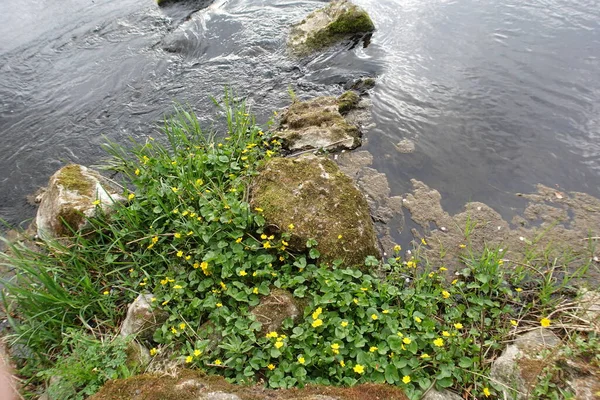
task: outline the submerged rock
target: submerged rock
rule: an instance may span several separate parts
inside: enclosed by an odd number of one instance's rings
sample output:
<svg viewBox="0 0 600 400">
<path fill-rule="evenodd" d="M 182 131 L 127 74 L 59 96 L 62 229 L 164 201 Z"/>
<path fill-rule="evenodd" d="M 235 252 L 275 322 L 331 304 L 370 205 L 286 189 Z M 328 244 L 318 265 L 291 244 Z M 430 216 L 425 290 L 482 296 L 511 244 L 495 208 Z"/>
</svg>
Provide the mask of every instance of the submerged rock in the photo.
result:
<svg viewBox="0 0 600 400">
<path fill-rule="evenodd" d="M 263 208 L 267 226 L 274 232 L 288 231 L 292 236 L 289 242 L 293 251 L 304 251 L 307 240 L 312 238 L 318 241 L 317 249 L 321 254 L 321 261 L 326 262 L 342 259 L 347 266 L 355 266 L 364 265 L 365 258 L 370 255 L 379 257 L 379 253 L 367 202 L 364 196 L 355 186 L 350 178 L 341 172 L 334 162 L 326 158 L 309 155 L 294 159 L 274 158 L 267 163 L 252 184 L 251 195 L 252 206 Z M 288 228 L 293 224 L 293 229 Z"/>
<path fill-rule="evenodd" d="M 300 55 L 307 54 L 317 50 L 322 49 L 342 40 L 350 38 L 357 35 L 363 36 L 375 30 L 375 26 L 366 11 L 346 0 L 339 0 L 332 2 L 325 7 L 317 10 L 310 14 L 302 21 L 292 27 L 288 40 L 288 45 L 293 52 Z"/>
<path fill-rule="evenodd" d="M 296 151 L 322 148 L 331 151 L 356 148 L 361 145 L 360 131 L 356 125 L 348 122 L 343 115 L 356 108 L 359 103 L 360 97 L 354 92 L 350 91 L 343 94 L 338 98 L 332 97 L 319 97 L 306 101 L 294 101 L 283 114 L 276 136 L 282 140 L 283 147 L 290 151 Z"/>
<path fill-rule="evenodd" d="M 44 239 L 58 238 L 72 235 L 72 230 L 78 231 L 84 228 L 86 223 L 86 217 L 92 217 L 99 207 L 104 212 L 109 212 L 116 202 L 125 201 L 120 190 L 115 188 L 103 177 L 99 173 L 81 165 L 71 164 L 62 168 L 51 177 L 47 189 L 42 197 L 35 221 L 37 226 L 38 236 Z"/>
</svg>

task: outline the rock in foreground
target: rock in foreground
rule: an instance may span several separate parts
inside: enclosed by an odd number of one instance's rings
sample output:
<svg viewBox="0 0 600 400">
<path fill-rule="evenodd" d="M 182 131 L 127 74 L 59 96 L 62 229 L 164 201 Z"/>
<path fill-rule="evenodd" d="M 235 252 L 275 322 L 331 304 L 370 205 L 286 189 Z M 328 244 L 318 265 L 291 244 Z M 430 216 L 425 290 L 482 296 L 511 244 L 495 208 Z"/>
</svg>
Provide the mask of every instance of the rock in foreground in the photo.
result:
<svg viewBox="0 0 600 400">
<path fill-rule="evenodd" d="M 271 390 L 258 386 L 238 386 L 227 383 L 224 378 L 215 376 L 206 376 L 198 372 L 187 370 L 179 372 L 176 376 L 164 375 L 142 375 L 123 380 L 110 381 L 96 394 L 89 400 L 163 400 L 167 399 L 188 400 L 345 400 L 368 399 L 404 400 L 408 399 L 400 389 L 387 385 L 366 384 L 348 388 L 324 387 L 310 386 L 300 389 L 278 390 Z"/>
<path fill-rule="evenodd" d="M 81 165 L 71 164 L 62 168 L 51 177 L 46 191 L 42 197 L 36 218 L 36 223 L 39 236 L 44 239 L 58 238 L 72 235 L 71 229 L 78 231 L 85 226 L 86 218 L 94 215 L 97 206 L 106 212 L 117 202 L 126 200 L 120 195 L 120 190 L 113 189 L 99 173 Z"/>
<path fill-rule="evenodd" d="M 288 41 L 288 45 L 293 52 L 300 55 L 307 54 L 312 52 L 329 46 L 335 43 L 359 34 L 363 35 L 374 31 L 375 27 L 371 19 L 366 11 L 346 0 L 339 0 L 331 3 L 325 7 L 317 10 L 310 14 L 300 23 L 292 27 Z"/>
<path fill-rule="evenodd" d="M 263 209 L 267 227 L 274 232 L 287 231 L 291 233 L 290 248 L 295 251 L 303 251 L 307 240 L 312 238 L 318 241 L 317 249 L 321 254 L 321 262 L 331 262 L 337 259 L 343 259 L 346 266 L 362 266 L 367 255 L 379 256 L 373 225 L 365 197 L 354 185 L 352 180 L 340 171 L 336 164 L 327 158 L 311 156 L 304 156 L 296 159 L 278 158 L 270 160 L 253 183 L 251 197 L 252 206 Z"/>
</svg>

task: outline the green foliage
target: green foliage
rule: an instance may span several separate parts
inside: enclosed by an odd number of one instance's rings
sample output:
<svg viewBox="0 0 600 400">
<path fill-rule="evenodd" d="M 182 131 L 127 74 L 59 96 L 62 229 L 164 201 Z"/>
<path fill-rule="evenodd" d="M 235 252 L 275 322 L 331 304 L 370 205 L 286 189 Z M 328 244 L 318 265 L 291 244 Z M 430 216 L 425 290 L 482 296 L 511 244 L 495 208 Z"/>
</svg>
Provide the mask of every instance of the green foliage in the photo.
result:
<svg viewBox="0 0 600 400">
<path fill-rule="evenodd" d="M 29 371 L 51 368 L 41 376 L 61 375 L 77 393 L 90 394 L 102 382 L 88 368 L 97 364 L 110 373 L 100 379 L 126 375 L 132 371 L 120 370 L 121 350 L 86 339 L 80 348 L 62 340 L 61 334 L 69 329 L 109 336 L 121 322 L 126 307 L 138 293 L 152 293 L 154 306 L 169 316 L 146 344 L 154 357 L 170 358 L 241 383 L 262 380 L 275 389 L 310 384 L 351 385 L 360 382 L 384 382 L 402 387 L 410 398 L 418 398 L 431 387 L 469 389 L 472 397 L 497 390 L 488 382 L 489 360 L 497 354 L 516 320 L 536 321 L 553 303 L 549 297 L 543 301 L 533 292 L 519 292 L 519 284 L 528 280 L 528 271 L 505 268 L 502 252 L 487 249 L 482 255 L 469 257 L 459 275 L 449 277 L 445 267 L 437 267 L 416 255 L 403 259 L 396 248 L 396 256 L 383 262 L 371 256 L 365 260 L 366 271 L 387 271 L 386 278 L 345 267 L 338 261 L 328 268 L 320 265 L 316 240 L 307 241 L 308 254 L 291 254 L 286 247 L 294 228 L 291 224 L 281 236 L 271 233 L 259 209 L 251 209 L 248 200 L 249 183 L 264 161 L 275 155 L 280 145 L 256 125 L 243 104 L 233 104 L 227 95 L 221 110 L 227 121 L 227 134 L 221 139 L 201 131 L 196 117 L 183 110 L 164 123 L 165 141 L 150 138 L 128 150 L 111 143 L 106 148 L 114 158 L 107 164 L 126 178 L 128 201 L 106 216 L 100 213 L 89 221 L 94 234 L 75 234 L 69 244 L 48 243 L 39 254 L 15 245 L 5 263 L 15 266 L 17 277 L 7 283 L 7 302 L 17 317 L 11 321 L 16 333 L 15 339 L 39 354 L 42 364 L 29 364 Z M 266 333 L 251 311 L 274 288 L 286 289 L 305 306 L 296 320 L 287 317 L 278 331 Z M 70 376 L 64 369 L 77 362 L 78 366 Z M 545 284 L 550 289 L 556 280 L 549 279 Z"/>
<path fill-rule="evenodd" d="M 127 367 L 127 348 L 131 341 L 130 339 L 117 338 L 110 342 L 103 342 L 95 338 L 74 330 L 63 339 L 62 346 L 65 350 L 52 368 L 43 371 L 38 373 L 39 377 L 49 380 L 48 393 L 50 398 L 68 400 L 73 399 L 79 400 L 93 394 L 107 381 L 112 379 L 127 378 L 139 371 Z"/>
</svg>

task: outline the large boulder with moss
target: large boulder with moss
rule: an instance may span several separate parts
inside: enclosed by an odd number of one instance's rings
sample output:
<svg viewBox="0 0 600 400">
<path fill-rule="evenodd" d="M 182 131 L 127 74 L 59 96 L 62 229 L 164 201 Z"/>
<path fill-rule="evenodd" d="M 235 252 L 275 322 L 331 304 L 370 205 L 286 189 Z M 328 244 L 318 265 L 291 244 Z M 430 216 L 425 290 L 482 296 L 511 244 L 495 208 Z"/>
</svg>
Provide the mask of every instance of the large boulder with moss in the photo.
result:
<svg viewBox="0 0 600 400">
<path fill-rule="evenodd" d="M 146 374 L 125 379 L 110 381 L 97 393 L 88 400 L 164 400 L 168 399 L 187 400 L 344 400 L 371 399 L 402 400 L 408 399 L 401 389 L 390 385 L 380 384 L 362 384 L 351 387 L 333 387 L 308 385 L 303 388 L 283 389 L 274 390 L 270 389 L 265 389 L 264 385 L 236 385 L 228 383 L 223 377 L 215 376 L 207 376 L 198 371 L 182 370 L 175 374 L 167 373 L 154 375 Z"/>
<path fill-rule="evenodd" d="M 361 143 L 361 133 L 356 125 L 348 122 L 344 115 L 357 107 L 360 98 L 354 91 L 348 91 L 338 98 L 332 97 L 319 97 L 306 101 L 295 100 L 283 113 L 276 135 L 282 142 L 284 149 L 291 151 L 297 151 L 313 149 L 325 149 L 331 151 L 357 148 Z"/>
<path fill-rule="evenodd" d="M 328 158 L 305 155 L 298 158 L 274 158 L 267 163 L 253 182 L 251 190 L 251 201 L 253 206 L 264 210 L 264 215 L 268 229 L 274 232 L 288 231 L 291 235 L 289 243 L 291 250 L 304 252 L 307 239 L 316 239 L 318 243 L 317 249 L 321 255 L 321 261 L 328 263 L 340 258 L 349 266 L 362 266 L 367 256 L 379 256 L 373 225 L 366 199 L 354 185 L 352 180 L 340 171 L 337 165 Z"/>
<path fill-rule="evenodd" d="M 108 212 L 116 202 L 126 201 L 121 195 L 121 190 L 114 187 L 103 177 L 97 172 L 81 165 L 71 164 L 62 168 L 51 177 L 47 188 L 41 199 L 35 222 L 36 222 L 38 236 L 43 239 L 59 238 L 72 235 L 72 230 L 81 230 L 86 225 L 86 218 L 94 215 L 98 209 Z"/>
<path fill-rule="evenodd" d="M 346 0 L 338 0 L 332 2 L 323 8 L 317 10 L 310 14 L 298 24 L 294 25 L 291 29 L 288 40 L 288 45 L 292 52 L 301 55 L 310 53 L 327 47 L 335 43 L 350 38 L 358 36 L 363 36 L 374 31 L 375 27 L 371 19 L 366 11 Z"/>
</svg>

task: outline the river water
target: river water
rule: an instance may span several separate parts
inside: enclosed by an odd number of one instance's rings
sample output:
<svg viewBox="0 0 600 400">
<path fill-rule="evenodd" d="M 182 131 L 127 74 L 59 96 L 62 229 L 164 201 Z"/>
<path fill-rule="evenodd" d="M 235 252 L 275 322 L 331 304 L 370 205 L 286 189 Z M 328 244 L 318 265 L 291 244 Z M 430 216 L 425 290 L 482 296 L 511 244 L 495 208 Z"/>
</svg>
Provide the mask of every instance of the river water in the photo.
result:
<svg viewBox="0 0 600 400">
<path fill-rule="evenodd" d="M 600 195 L 600 4 L 593 0 L 535 0 L 529 3 L 515 0 L 355 0 L 370 13 L 377 27 L 369 46 L 341 47 L 307 59 L 296 60 L 286 55 L 285 42 L 288 27 L 325 3 L 305 0 L 234 0 L 196 1 L 159 8 L 150 0 L 0 0 L 0 217 L 14 225 L 34 216 L 35 209 L 27 203 L 26 196 L 47 183 L 48 177 L 67 161 L 91 165 L 105 156 L 100 147 L 106 137 L 122 143 L 154 133 L 163 117 L 172 111 L 174 102 L 190 105 L 206 126 L 211 126 L 215 112 L 210 97 L 221 95 L 228 84 L 250 102 L 261 123 L 266 121 L 274 110 L 289 104 L 288 86 L 300 97 L 341 93 L 344 84 L 362 76 L 377 76 L 378 84 L 372 92 L 374 127 L 368 131 L 366 149 L 375 155 L 374 167 L 387 174 L 394 195 L 408 192 L 413 177 L 442 192 L 445 207 L 455 213 L 469 200 L 486 202 L 508 218 L 524 205 L 513 193 L 533 191 L 536 183 Z M 401 155 L 394 145 L 403 139 L 415 141 L 415 153 Z"/>
</svg>

